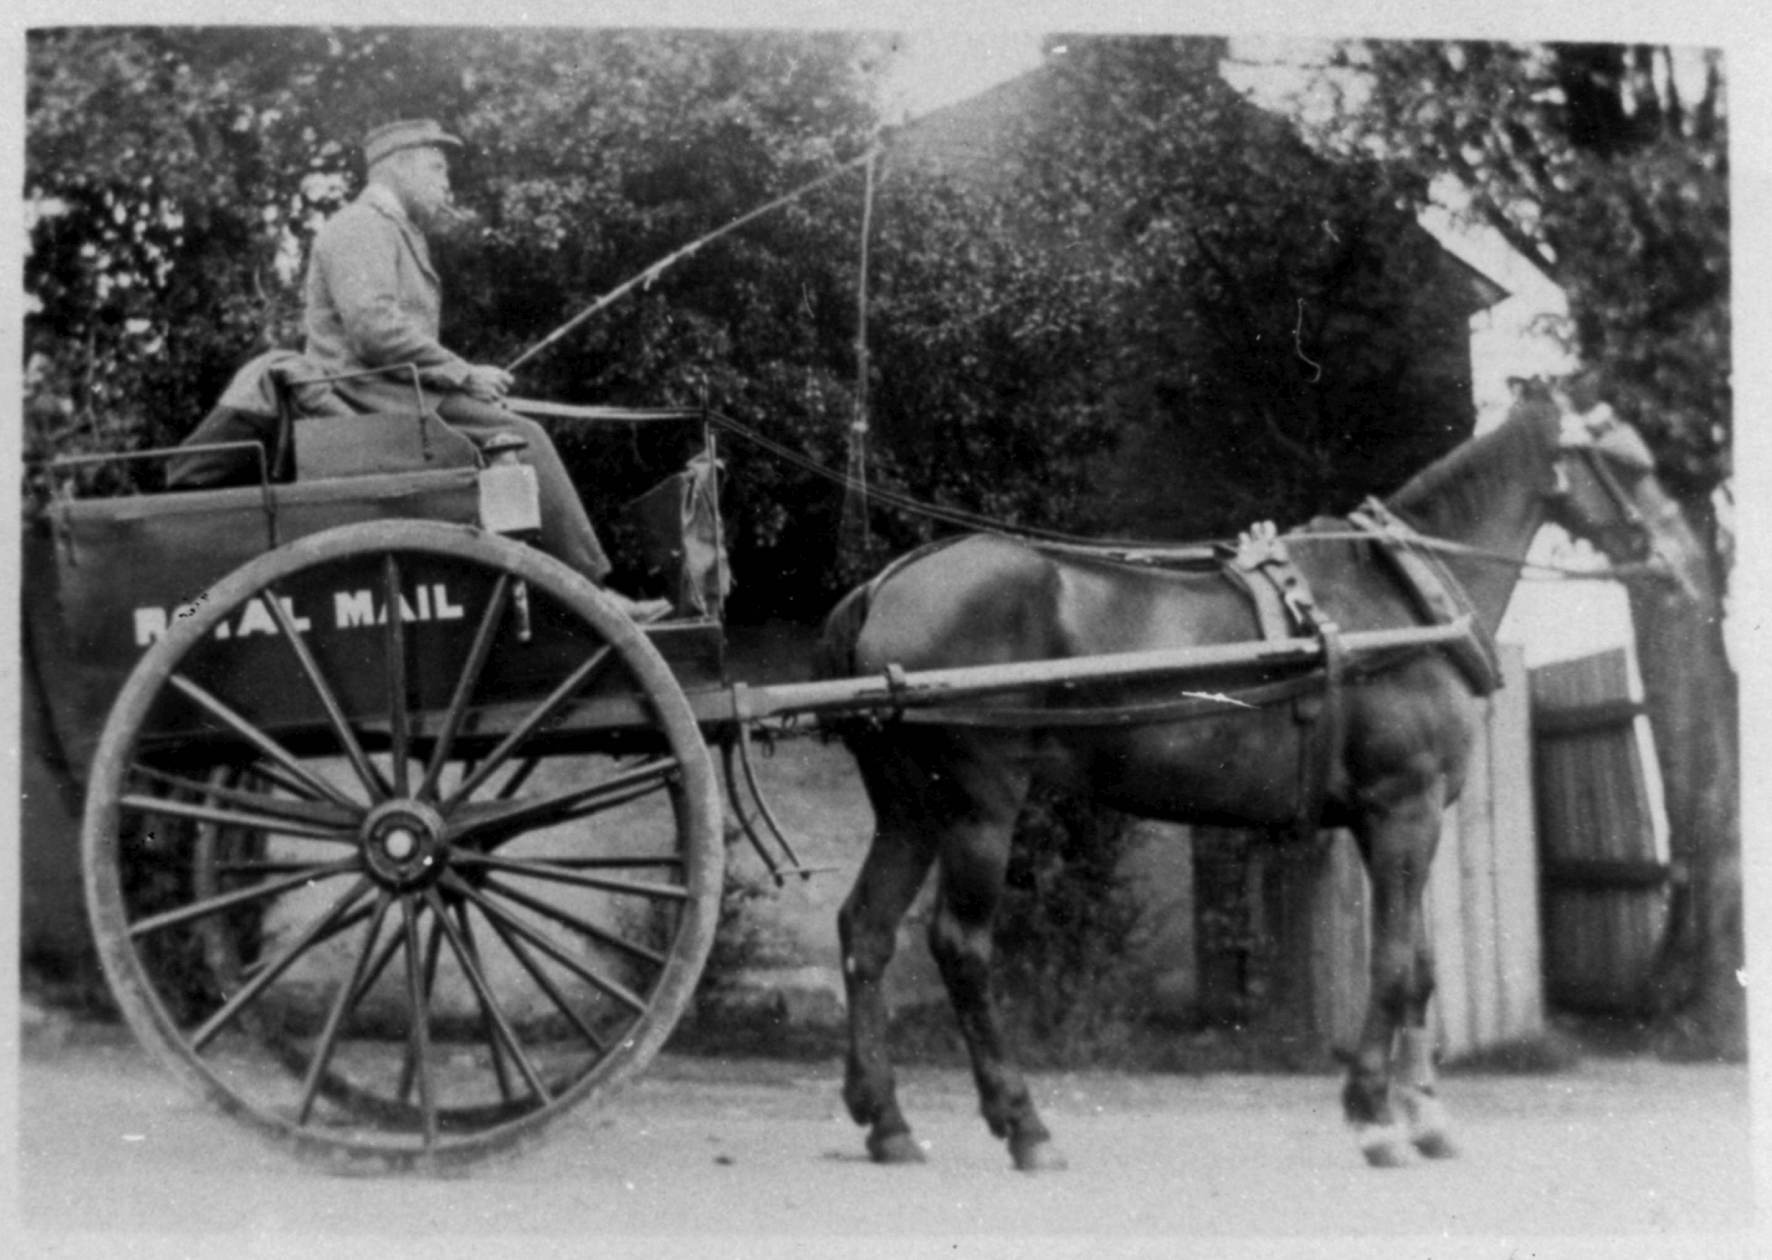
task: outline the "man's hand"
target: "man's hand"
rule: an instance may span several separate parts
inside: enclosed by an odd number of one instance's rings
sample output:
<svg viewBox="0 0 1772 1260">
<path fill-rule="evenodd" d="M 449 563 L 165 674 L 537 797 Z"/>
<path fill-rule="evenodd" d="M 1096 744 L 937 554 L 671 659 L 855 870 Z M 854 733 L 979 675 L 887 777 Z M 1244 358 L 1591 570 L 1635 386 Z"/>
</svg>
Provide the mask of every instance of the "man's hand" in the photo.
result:
<svg viewBox="0 0 1772 1260">
<path fill-rule="evenodd" d="M 472 365 L 463 384 L 464 392 L 476 400 L 492 403 L 501 402 L 514 384 L 514 376 L 497 365 Z"/>
</svg>

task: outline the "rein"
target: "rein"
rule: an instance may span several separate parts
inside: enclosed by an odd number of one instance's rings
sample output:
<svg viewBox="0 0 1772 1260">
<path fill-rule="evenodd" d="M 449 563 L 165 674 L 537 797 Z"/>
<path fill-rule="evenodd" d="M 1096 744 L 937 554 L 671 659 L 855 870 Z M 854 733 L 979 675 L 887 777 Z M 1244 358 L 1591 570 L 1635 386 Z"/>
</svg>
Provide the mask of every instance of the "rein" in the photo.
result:
<svg viewBox="0 0 1772 1260">
<path fill-rule="evenodd" d="M 666 410 L 659 418 L 676 418 L 691 414 L 704 415 L 710 425 L 752 444 L 777 459 L 808 474 L 910 516 L 978 533 L 1141 565 L 1208 566 L 1234 541 L 1227 539 L 1180 543 L 1154 543 L 1148 540 L 1091 537 L 1028 526 L 1014 526 L 965 510 L 931 503 L 837 471 L 718 411 Z M 1652 561 L 1608 565 L 1595 569 L 1526 559 L 1419 532 L 1412 527 L 1396 536 L 1421 550 L 1513 567 L 1532 580 L 1619 581 L 1667 577 L 1665 566 Z M 615 418 L 644 418 L 641 414 L 583 405 L 518 401 L 511 404 L 519 411 L 555 419 L 599 421 Z M 1372 531 L 1350 530 L 1290 531 L 1280 537 L 1294 541 L 1372 541 Z M 1626 522 L 1639 530 L 1645 524 L 1634 515 Z"/>
<path fill-rule="evenodd" d="M 1019 541 L 1030 540 L 1048 546 L 1096 554 L 1115 553 L 1126 562 L 1157 565 L 1194 562 L 1208 564 L 1231 540 L 1206 540 L 1194 543 L 1164 544 L 1141 540 L 1090 537 L 1026 526 L 1014 526 L 965 510 L 928 503 L 903 493 L 863 483 L 783 445 L 732 418 L 714 412 L 713 423 L 798 469 L 914 517 Z M 1651 562 L 1612 564 L 1598 570 L 1542 561 L 1533 561 L 1411 530 L 1400 538 L 1421 549 L 1517 568 L 1529 580 L 1631 581 L 1644 577 L 1665 577 L 1662 567 Z M 1372 531 L 1353 529 L 1305 532 L 1291 531 L 1281 536 L 1289 540 L 1371 541 Z M 1626 521 L 1634 527 L 1642 526 L 1633 512 Z"/>
<path fill-rule="evenodd" d="M 1629 581 L 1644 577 L 1663 577 L 1662 567 L 1650 562 L 1612 564 L 1595 569 L 1544 561 L 1534 561 L 1425 534 L 1415 533 L 1406 536 L 1408 543 L 1421 549 L 1516 568 L 1529 580 L 1560 580 Z M 1281 536 L 1290 540 L 1369 541 L 1373 535 L 1361 530 L 1330 530 L 1310 533 L 1291 532 Z"/>
</svg>

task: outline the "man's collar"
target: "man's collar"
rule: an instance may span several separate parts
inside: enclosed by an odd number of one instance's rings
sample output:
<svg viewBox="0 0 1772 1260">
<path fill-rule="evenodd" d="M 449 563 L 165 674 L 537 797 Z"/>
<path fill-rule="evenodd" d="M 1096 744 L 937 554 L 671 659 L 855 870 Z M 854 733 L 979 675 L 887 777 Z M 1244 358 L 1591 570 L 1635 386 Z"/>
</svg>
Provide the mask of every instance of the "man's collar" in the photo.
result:
<svg viewBox="0 0 1772 1260">
<path fill-rule="evenodd" d="M 361 198 L 365 203 L 387 215 L 405 227 L 417 229 L 406 213 L 397 195 L 384 184 L 372 182 L 365 186 Z"/>
</svg>

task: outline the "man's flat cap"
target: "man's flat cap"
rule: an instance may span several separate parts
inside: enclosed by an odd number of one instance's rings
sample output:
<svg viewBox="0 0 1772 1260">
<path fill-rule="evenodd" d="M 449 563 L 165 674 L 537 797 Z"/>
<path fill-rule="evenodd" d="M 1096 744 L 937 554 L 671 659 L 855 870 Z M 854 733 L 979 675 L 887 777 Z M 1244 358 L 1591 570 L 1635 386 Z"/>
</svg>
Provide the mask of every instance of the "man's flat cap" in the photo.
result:
<svg viewBox="0 0 1772 1260">
<path fill-rule="evenodd" d="M 436 121 L 429 119 L 410 119 L 391 122 L 377 127 L 368 133 L 364 141 L 365 163 L 372 166 L 394 153 L 407 149 L 422 147 L 462 147 L 462 140 L 444 131 Z"/>
</svg>

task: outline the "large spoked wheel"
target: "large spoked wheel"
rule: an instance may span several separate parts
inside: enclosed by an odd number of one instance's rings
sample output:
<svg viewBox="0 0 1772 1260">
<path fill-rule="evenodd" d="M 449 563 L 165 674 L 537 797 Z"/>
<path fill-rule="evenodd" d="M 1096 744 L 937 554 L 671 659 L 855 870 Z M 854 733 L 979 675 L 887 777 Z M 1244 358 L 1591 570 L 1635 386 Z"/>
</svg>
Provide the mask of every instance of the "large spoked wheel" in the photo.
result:
<svg viewBox="0 0 1772 1260">
<path fill-rule="evenodd" d="M 125 1017 L 149 1049 L 228 1113 L 302 1153 L 354 1168 L 444 1167 L 508 1148 L 645 1065 L 689 1003 L 713 936 L 723 864 L 718 795 L 707 748 L 676 679 L 649 640 L 592 584 L 536 550 L 471 529 L 423 522 L 378 522 L 316 534 L 257 559 L 175 612 L 116 700 L 93 761 L 82 842 L 88 902 L 103 967 Z"/>
</svg>

